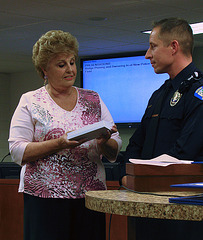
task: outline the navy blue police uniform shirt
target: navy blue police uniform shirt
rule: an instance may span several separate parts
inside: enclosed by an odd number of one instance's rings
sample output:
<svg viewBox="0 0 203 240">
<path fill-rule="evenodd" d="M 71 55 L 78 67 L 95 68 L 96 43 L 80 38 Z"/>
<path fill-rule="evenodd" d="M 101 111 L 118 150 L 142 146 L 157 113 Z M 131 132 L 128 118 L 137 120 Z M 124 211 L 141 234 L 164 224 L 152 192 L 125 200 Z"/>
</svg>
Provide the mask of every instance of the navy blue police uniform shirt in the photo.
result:
<svg viewBox="0 0 203 240">
<path fill-rule="evenodd" d="M 172 80 L 166 80 L 164 84 L 156 91 L 152 94 L 140 125 L 131 138 L 125 152 L 125 161 L 127 161 L 131 158 L 142 158 L 142 151 L 145 139 L 146 131 L 155 105 L 160 96 L 161 92 L 165 89 L 168 81 L 171 81 L 171 86 L 168 93 L 163 102 L 155 141 L 154 151 L 152 157 L 156 157 L 162 154 L 167 154 L 180 159 L 202 161 L 203 159 L 203 78 L 200 72 L 192 62 L 184 69 Z M 195 71 L 199 72 L 201 77 L 193 82 L 187 91 L 184 92 L 181 97 L 176 98 L 174 94 L 179 88 L 182 82 L 190 77 Z"/>
</svg>

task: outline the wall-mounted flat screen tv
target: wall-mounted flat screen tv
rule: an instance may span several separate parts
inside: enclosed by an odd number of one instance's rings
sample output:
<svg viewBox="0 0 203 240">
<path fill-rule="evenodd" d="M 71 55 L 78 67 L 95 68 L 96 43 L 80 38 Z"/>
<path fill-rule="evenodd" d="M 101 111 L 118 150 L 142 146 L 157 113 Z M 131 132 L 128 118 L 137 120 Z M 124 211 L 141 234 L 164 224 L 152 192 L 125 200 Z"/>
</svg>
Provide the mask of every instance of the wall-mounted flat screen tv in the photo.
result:
<svg viewBox="0 0 203 240">
<path fill-rule="evenodd" d="M 141 119 L 144 113 L 149 99 L 152 93 L 161 86 L 168 77 L 168 74 L 156 74 L 150 63 L 150 61 L 144 58 L 144 53 L 138 56 L 116 57 L 103 57 L 81 59 L 81 69 L 82 87 L 86 89 L 90 89 L 99 93 L 102 99 L 108 108 L 114 120 L 118 127 L 124 126 L 125 127 L 132 127 L 141 122 Z"/>
</svg>

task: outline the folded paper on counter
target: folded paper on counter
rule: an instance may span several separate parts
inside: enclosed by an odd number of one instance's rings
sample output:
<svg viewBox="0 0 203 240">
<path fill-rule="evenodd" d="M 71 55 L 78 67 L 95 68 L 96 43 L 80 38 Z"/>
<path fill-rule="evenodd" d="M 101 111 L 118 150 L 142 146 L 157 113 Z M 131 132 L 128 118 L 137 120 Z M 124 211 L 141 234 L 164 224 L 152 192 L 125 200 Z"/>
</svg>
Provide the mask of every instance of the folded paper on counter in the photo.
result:
<svg viewBox="0 0 203 240">
<path fill-rule="evenodd" d="M 159 166 L 168 166 L 174 164 L 190 164 L 194 161 L 186 160 L 180 160 L 171 156 L 167 155 L 168 154 L 165 154 L 161 155 L 155 158 L 153 158 L 149 160 L 133 159 L 129 159 L 130 162 L 136 164 L 150 165 Z"/>
</svg>

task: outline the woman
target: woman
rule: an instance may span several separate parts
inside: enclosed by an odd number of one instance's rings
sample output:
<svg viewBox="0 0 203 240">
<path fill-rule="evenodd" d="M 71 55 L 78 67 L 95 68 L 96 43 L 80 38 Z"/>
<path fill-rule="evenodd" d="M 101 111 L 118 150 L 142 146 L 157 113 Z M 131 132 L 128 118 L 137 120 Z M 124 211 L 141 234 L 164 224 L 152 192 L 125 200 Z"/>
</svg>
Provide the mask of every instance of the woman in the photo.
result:
<svg viewBox="0 0 203 240">
<path fill-rule="evenodd" d="M 77 72 L 75 63 L 78 53 L 78 44 L 76 38 L 69 33 L 55 30 L 47 32 L 36 43 L 33 48 L 33 62 L 37 71 L 47 84 L 36 90 L 23 94 L 12 118 L 10 129 L 9 146 L 11 155 L 14 161 L 22 166 L 19 192 L 24 192 L 24 239 L 27 240 L 55 239 L 53 240 L 68 239 L 105 239 L 105 215 L 94 212 L 85 208 L 84 199 L 86 191 L 93 190 L 106 190 L 105 177 L 105 171 L 101 159 L 102 154 L 111 161 L 114 161 L 121 147 L 121 141 L 115 124 L 112 128 L 112 132 L 108 131 L 97 139 L 86 141 L 83 139 L 79 141 L 71 141 L 67 139 L 67 132 L 77 129 L 89 124 L 103 120 L 114 122 L 108 110 L 97 93 L 90 90 L 81 89 L 73 86 Z"/>
</svg>

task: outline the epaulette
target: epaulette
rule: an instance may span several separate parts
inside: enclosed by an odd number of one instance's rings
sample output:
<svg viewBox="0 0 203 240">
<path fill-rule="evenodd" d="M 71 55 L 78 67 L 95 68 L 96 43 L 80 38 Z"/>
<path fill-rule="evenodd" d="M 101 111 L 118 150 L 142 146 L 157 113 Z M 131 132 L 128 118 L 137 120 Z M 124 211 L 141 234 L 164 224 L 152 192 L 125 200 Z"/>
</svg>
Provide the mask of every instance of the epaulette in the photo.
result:
<svg viewBox="0 0 203 240">
<path fill-rule="evenodd" d="M 173 107 L 178 103 L 184 93 L 185 93 L 191 88 L 192 84 L 200 80 L 202 78 L 203 74 L 197 71 L 195 71 L 191 76 L 182 82 L 181 82 L 180 86 L 176 92 L 174 94 L 170 101 L 170 106 Z M 203 96 L 202 91 L 201 92 L 201 97 L 202 99 L 200 100 L 203 100 Z M 194 95 L 199 98 L 200 93 L 198 93 L 198 96 Z M 203 87 L 202 86 L 201 89 L 198 90 L 201 90 L 203 89 Z"/>
<path fill-rule="evenodd" d="M 178 90 L 179 93 L 182 94 L 188 91 L 192 85 L 194 83 L 200 80 L 203 76 L 203 74 L 201 72 L 195 71 L 190 77 L 182 82 Z"/>
</svg>

